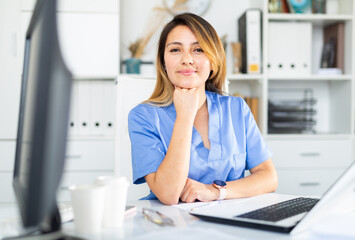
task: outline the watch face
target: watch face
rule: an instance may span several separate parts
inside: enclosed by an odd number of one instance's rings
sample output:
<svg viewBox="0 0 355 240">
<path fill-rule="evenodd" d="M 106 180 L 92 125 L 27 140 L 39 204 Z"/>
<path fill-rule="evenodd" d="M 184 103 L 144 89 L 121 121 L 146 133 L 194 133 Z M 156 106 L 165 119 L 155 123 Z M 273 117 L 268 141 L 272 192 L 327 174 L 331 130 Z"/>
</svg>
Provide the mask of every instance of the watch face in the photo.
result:
<svg viewBox="0 0 355 240">
<path fill-rule="evenodd" d="M 225 182 L 221 180 L 215 180 L 213 183 L 219 186 L 226 186 L 226 182 Z"/>
</svg>

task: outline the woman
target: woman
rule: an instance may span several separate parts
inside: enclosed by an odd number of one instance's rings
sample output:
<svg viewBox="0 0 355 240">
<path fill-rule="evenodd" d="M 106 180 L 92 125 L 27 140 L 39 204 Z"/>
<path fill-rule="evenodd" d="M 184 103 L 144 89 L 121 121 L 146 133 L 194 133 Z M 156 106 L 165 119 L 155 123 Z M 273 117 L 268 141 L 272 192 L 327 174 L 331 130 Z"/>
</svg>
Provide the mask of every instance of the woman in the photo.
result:
<svg viewBox="0 0 355 240">
<path fill-rule="evenodd" d="M 221 95 L 224 84 L 226 68 L 225 54 L 221 42 L 212 26 L 202 18 L 194 14 L 186 13 L 177 16 L 164 27 L 160 37 L 157 56 L 157 81 L 154 92 L 148 100 L 131 110 L 129 117 L 129 130 L 132 148 L 133 179 L 135 184 L 147 182 L 152 192 L 144 199 L 159 199 L 162 203 L 170 205 L 179 203 L 179 199 L 184 202 L 204 201 L 248 197 L 274 191 L 277 187 L 277 174 L 270 158 L 271 154 L 264 141 L 249 108 L 242 98 Z M 244 170 L 250 170 L 251 176 L 244 177 Z"/>
</svg>

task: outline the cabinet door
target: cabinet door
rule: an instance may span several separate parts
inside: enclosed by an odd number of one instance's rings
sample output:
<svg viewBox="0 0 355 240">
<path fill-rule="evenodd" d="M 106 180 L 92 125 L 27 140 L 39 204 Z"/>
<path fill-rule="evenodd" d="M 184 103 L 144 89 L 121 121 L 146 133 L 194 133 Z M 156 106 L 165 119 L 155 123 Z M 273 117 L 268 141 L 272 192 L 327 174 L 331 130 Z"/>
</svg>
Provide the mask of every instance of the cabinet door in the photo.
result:
<svg viewBox="0 0 355 240">
<path fill-rule="evenodd" d="M 11 203 L 15 202 L 15 196 L 14 191 L 12 185 L 13 173 L 11 172 L 0 172 L 0 192 L 1 190 L 0 199 L 0 203 Z"/>
<path fill-rule="evenodd" d="M 313 168 L 317 169 L 335 167 L 345 167 L 349 166 L 352 160 L 351 157 L 351 140 L 303 140 L 288 140 L 284 141 L 280 140 L 270 140 L 266 142 L 273 153 L 272 159 L 277 169 L 296 169 Z"/>
<path fill-rule="evenodd" d="M 20 94 L 21 76 L 21 69 L 19 53 L 18 45 L 20 36 L 20 0 L 1 0 L 0 3 L 0 60 L 0 105 L 1 116 L 0 121 L 0 139 L 16 139 Z"/>
<path fill-rule="evenodd" d="M 71 13 L 59 12 L 58 17 L 59 37 L 62 53 L 68 67 L 75 76 L 94 77 L 116 76 L 118 73 L 119 66 L 118 55 L 118 14 Z"/>
<path fill-rule="evenodd" d="M 0 171 L 13 171 L 14 167 L 15 151 L 16 146 L 16 142 L 14 141 L 0 141 Z"/>
<path fill-rule="evenodd" d="M 323 170 L 311 169 L 309 170 L 278 170 L 279 184 L 278 188 L 276 192 L 284 194 L 301 195 L 311 195 L 315 196 L 324 194 L 328 189 L 340 176 L 346 169 L 339 169 Z"/>
<path fill-rule="evenodd" d="M 88 140 L 76 141 L 68 141 L 68 147 L 66 157 L 66 164 L 65 171 L 84 171 L 88 170 L 95 171 L 105 171 L 103 170 L 114 171 L 114 141 L 92 141 Z"/>
</svg>

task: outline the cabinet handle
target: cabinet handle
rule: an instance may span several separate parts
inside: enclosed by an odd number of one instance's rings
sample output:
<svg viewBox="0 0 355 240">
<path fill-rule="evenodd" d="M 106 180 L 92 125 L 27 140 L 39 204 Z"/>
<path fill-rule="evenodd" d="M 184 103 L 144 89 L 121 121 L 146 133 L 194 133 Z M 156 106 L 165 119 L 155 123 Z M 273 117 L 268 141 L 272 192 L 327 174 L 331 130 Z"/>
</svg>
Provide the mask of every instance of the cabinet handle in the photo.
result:
<svg viewBox="0 0 355 240">
<path fill-rule="evenodd" d="M 319 152 L 309 152 L 307 153 L 300 153 L 300 156 L 303 157 L 317 157 L 321 155 Z"/>
<path fill-rule="evenodd" d="M 301 185 L 299 186 L 307 186 L 305 187 L 312 186 L 317 186 L 321 184 L 318 182 L 304 182 L 299 184 Z"/>
<path fill-rule="evenodd" d="M 80 159 L 83 157 L 80 155 L 70 155 L 66 156 L 66 159 Z"/>
</svg>

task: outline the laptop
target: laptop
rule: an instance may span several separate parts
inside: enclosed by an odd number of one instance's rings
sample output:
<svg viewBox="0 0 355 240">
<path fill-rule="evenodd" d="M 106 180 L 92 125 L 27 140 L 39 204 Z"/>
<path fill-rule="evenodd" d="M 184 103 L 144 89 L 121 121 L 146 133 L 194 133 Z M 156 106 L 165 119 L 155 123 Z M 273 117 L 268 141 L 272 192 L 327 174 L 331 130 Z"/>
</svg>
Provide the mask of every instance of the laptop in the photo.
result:
<svg viewBox="0 0 355 240">
<path fill-rule="evenodd" d="M 224 200 L 217 204 L 207 207 L 192 209 L 189 213 L 204 220 L 208 221 L 265 230 L 294 234 L 307 230 L 313 224 L 326 217 L 334 215 L 344 215 L 355 210 L 355 161 L 328 190 L 320 199 L 315 198 L 301 197 L 273 193 L 265 194 L 249 198 L 228 200 Z"/>
</svg>

